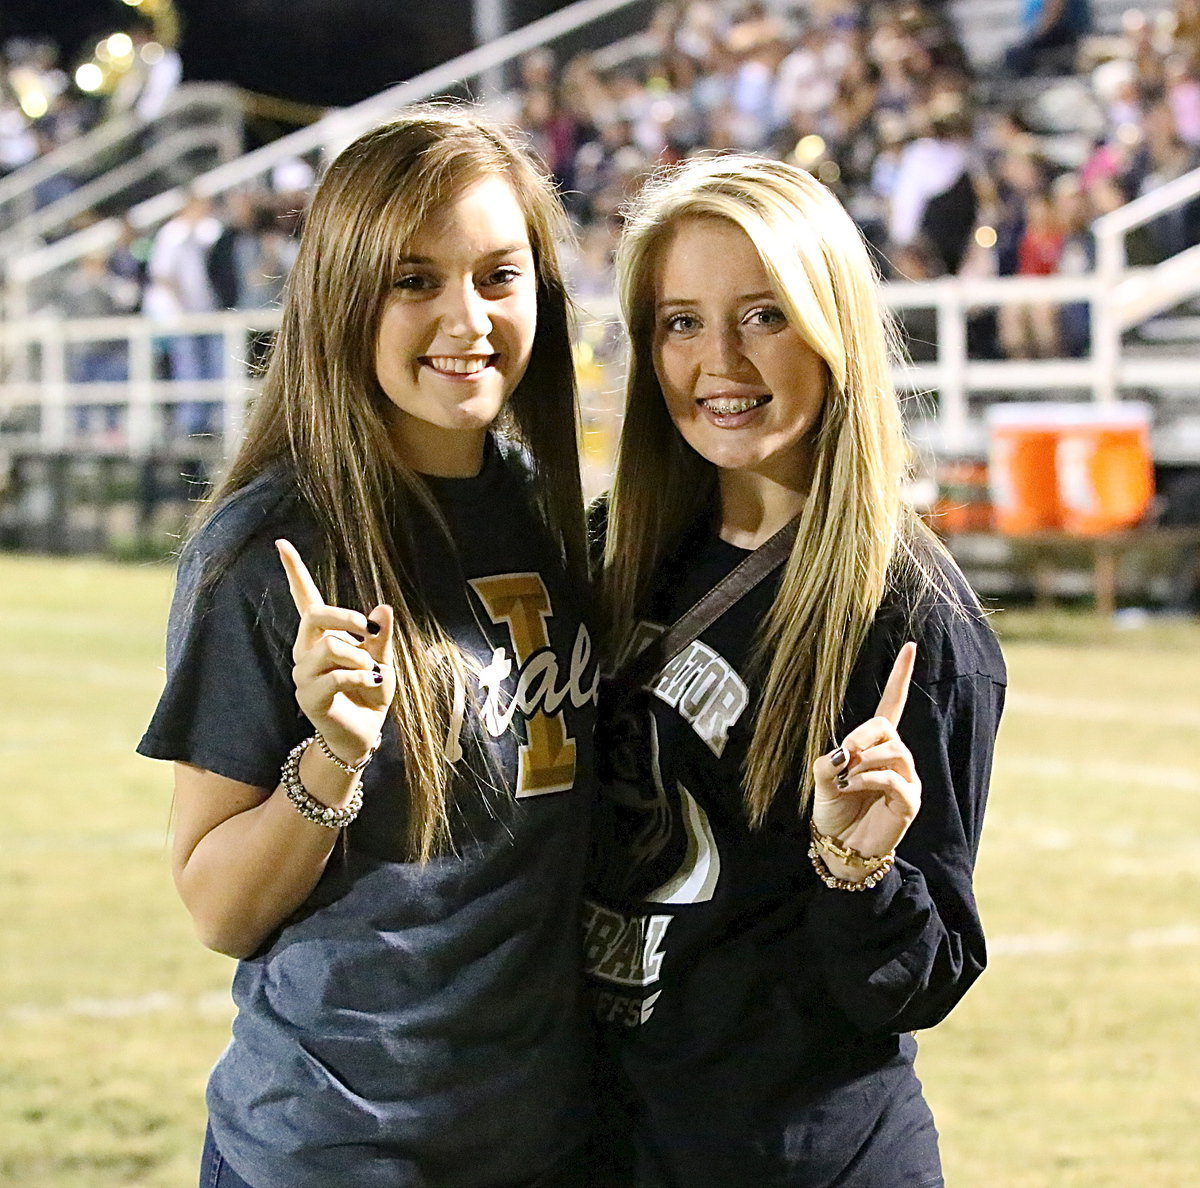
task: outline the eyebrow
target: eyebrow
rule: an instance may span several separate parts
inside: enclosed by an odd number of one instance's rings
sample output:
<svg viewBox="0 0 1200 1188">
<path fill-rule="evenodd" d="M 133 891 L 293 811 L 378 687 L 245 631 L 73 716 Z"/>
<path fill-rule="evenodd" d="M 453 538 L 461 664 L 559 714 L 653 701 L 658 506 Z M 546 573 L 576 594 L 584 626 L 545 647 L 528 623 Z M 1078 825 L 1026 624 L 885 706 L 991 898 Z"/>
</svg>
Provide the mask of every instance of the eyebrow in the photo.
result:
<svg viewBox="0 0 1200 1188">
<path fill-rule="evenodd" d="M 693 298 L 677 298 L 673 297 L 656 302 L 655 308 L 659 310 L 678 307 L 686 307 L 698 304 L 699 299 Z M 765 290 L 759 292 L 741 295 L 734 300 L 739 304 L 747 302 L 767 300 L 778 301 L 778 297 L 773 290 Z"/>
<path fill-rule="evenodd" d="M 480 259 L 487 260 L 525 252 L 532 252 L 532 246 L 528 243 L 518 243 L 497 248 L 484 254 Z M 434 266 L 439 262 L 431 257 L 425 256 L 404 254 L 397 257 L 397 263 L 415 265 Z"/>
</svg>

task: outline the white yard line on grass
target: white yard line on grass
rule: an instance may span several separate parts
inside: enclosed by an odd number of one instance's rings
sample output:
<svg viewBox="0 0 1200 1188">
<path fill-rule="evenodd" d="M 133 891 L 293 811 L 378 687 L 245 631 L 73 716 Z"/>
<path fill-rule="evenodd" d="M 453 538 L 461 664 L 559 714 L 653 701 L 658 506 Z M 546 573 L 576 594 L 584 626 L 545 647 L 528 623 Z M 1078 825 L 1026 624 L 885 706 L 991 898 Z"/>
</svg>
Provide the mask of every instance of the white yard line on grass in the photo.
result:
<svg viewBox="0 0 1200 1188">
<path fill-rule="evenodd" d="M 164 991 L 152 992 L 134 997 L 121 998 L 80 997 L 55 1005 L 26 1004 L 10 1007 L 3 1013 L 6 1018 L 15 1022 L 59 1021 L 68 1018 L 103 1020 L 138 1017 L 169 1012 L 209 1016 L 228 1016 L 233 1014 L 233 1005 L 228 990 L 187 997 Z"/>
<path fill-rule="evenodd" d="M 1164 704 L 1161 700 L 1153 702 L 1081 698 L 1065 698 L 1010 689 L 1006 697 L 1005 712 L 1042 716 L 1054 719 L 1072 718 L 1085 721 L 1148 725 L 1160 728 L 1172 726 L 1196 730 L 1200 739 L 1200 711 L 1194 706 Z"/>
<path fill-rule="evenodd" d="M 1109 761 L 1068 760 L 1052 757 L 1039 757 L 1002 753 L 996 763 L 996 774 L 1001 776 L 1014 775 L 1073 780 L 1099 784 L 1173 789 L 1187 791 L 1200 791 L 1200 770 Z"/>
<path fill-rule="evenodd" d="M 1157 929 L 1133 931 L 1113 945 L 1090 935 L 1067 933 L 1033 933 L 1002 936 L 988 941 L 987 947 L 990 957 L 1023 957 L 1056 956 L 1117 950 L 1176 949 L 1200 946 L 1200 926 L 1188 923 L 1182 923 Z"/>
</svg>

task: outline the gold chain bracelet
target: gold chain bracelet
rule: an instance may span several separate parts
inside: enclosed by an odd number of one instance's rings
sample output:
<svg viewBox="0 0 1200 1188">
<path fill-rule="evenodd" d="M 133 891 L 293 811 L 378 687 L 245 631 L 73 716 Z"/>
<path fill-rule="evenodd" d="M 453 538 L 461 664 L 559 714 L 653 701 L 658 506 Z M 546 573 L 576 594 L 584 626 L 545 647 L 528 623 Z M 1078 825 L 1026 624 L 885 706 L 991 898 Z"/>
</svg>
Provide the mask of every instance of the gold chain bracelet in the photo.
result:
<svg viewBox="0 0 1200 1188">
<path fill-rule="evenodd" d="M 880 864 L 861 881 L 842 879 L 832 874 L 814 843 L 809 846 L 808 854 L 818 878 L 829 889 L 854 892 L 871 889 L 881 881 L 892 868 L 895 859 L 894 852 L 879 859 Z"/>
<path fill-rule="evenodd" d="M 819 831 L 814 822 L 810 817 L 810 835 L 813 843 L 847 865 L 861 868 L 871 873 L 878 869 L 885 863 L 891 862 L 895 856 L 894 849 L 883 855 L 875 856 L 865 855 L 851 847 L 842 845 L 834 838 Z"/>
</svg>

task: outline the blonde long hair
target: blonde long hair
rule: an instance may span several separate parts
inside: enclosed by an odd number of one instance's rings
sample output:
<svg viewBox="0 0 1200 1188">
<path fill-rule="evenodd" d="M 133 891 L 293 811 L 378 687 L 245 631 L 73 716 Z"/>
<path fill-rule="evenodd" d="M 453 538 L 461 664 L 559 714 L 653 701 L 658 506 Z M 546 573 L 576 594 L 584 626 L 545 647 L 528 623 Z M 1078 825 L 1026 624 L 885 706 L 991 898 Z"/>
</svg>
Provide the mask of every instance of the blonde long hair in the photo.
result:
<svg viewBox="0 0 1200 1188">
<path fill-rule="evenodd" d="M 285 467 L 315 518 L 323 547 L 315 571 L 327 599 L 364 610 L 383 602 L 395 608 L 398 688 L 391 712 L 400 735 L 410 802 L 406 834 L 412 857 L 425 861 L 449 842 L 448 800 L 452 773 L 445 752 L 456 682 L 464 666 L 457 649 L 412 593 L 412 514 L 419 505 L 442 523 L 425 482 L 401 461 L 388 430 L 389 401 L 377 381 L 374 360 L 379 323 L 405 246 L 449 202 L 475 181 L 494 175 L 508 179 L 525 214 L 536 269 L 538 314 L 530 361 L 502 416 L 503 432 L 521 446 L 531 463 L 534 500 L 567 569 L 584 581 L 586 556 L 578 455 L 577 405 L 569 332 L 570 311 L 555 242 L 569 235 L 564 214 L 550 182 L 505 132 L 466 109 L 434 104 L 414 109 L 352 142 L 329 166 L 307 213 L 298 256 L 285 287 L 282 322 L 243 443 L 205 513 L 273 466 Z"/>
<path fill-rule="evenodd" d="M 823 412 L 812 434 L 812 483 L 774 605 L 757 635 L 753 661 L 764 677 L 760 707 L 742 778 L 749 820 L 761 825 L 779 788 L 792 780 L 800 762 L 799 808 L 808 807 L 812 762 L 832 746 L 850 675 L 869 627 L 892 583 L 943 588 L 928 560 L 933 537 L 901 498 L 910 456 L 889 366 L 896 338 L 878 296 L 878 276 L 859 231 L 833 195 L 805 171 L 782 162 L 746 156 L 694 158 L 651 179 L 629 210 L 617 257 L 619 296 L 630 340 L 625 416 L 610 504 L 604 582 L 610 648 L 619 654 L 648 595 L 656 568 L 703 508 L 711 507 L 717 488 L 717 469 L 686 444 L 669 417 L 654 367 L 656 263 L 672 230 L 685 218 L 716 218 L 738 226 L 754 244 L 788 320 L 826 365 L 828 376 Z"/>
</svg>

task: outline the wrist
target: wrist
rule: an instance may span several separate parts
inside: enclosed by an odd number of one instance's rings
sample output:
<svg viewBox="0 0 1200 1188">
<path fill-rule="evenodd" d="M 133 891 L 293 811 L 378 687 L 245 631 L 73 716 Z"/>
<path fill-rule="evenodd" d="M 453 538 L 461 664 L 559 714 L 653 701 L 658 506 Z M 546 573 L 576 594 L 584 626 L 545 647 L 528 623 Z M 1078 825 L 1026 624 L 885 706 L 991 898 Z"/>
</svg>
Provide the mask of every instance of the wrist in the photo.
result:
<svg viewBox="0 0 1200 1188">
<path fill-rule="evenodd" d="M 855 867 L 848 864 L 841 864 L 843 871 L 848 873 L 839 874 L 832 867 L 815 841 L 809 845 L 808 855 L 817 877 L 824 885 L 832 890 L 849 891 L 861 891 L 871 889 L 884 879 L 894 865 L 894 853 L 886 856 L 871 870 L 867 871 L 860 866 Z M 838 863 L 835 857 L 831 862 Z"/>
<path fill-rule="evenodd" d="M 329 760 L 315 743 L 310 742 L 301 753 L 297 765 L 297 775 L 304 788 L 313 799 L 335 810 L 342 810 L 354 799 L 360 783 L 360 775 L 349 773 Z"/>
<path fill-rule="evenodd" d="M 330 765 L 352 776 L 360 775 L 373 757 L 379 745 L 379 738 L 365 751 L 358 740 L 345 741 L 336 738 L 332 741 L 328 740 L 322 732 L 317 731 L 314 736 L 315 747 L 311 749 L 322 756 Z"/>
<path fill-rule="evenodd" d="M 836 877 L 858 882 L 895 859 L 895 846 L 882 854 L 864 853 L 834 836 L 821 831 L 814 818 L 810 818 L 809 825 L 810 839 L 819 852 L 822 860 Z"/>
</svg>

